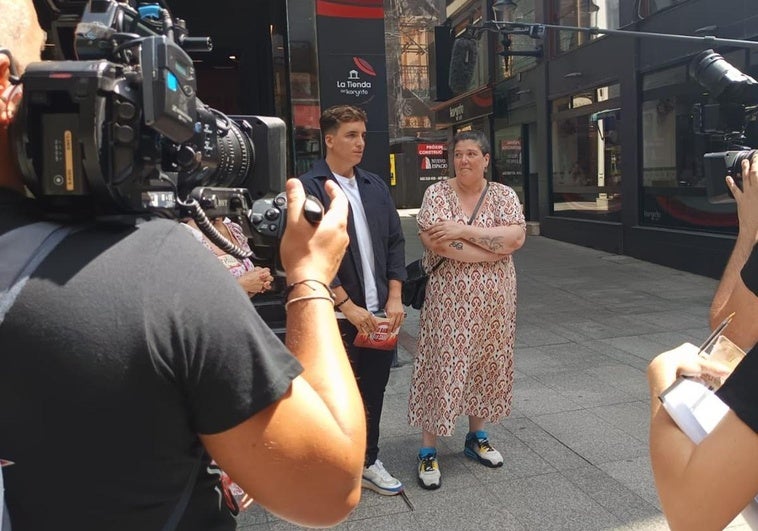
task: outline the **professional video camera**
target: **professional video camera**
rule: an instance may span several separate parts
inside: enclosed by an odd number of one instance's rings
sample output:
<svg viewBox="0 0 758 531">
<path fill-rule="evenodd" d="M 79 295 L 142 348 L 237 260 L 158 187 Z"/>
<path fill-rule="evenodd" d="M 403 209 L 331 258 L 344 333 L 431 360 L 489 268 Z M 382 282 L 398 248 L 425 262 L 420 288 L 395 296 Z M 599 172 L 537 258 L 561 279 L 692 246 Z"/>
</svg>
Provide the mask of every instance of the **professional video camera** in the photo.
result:
<svg viewBox="0 0 758 531">
<path fill-rule="evenodd" d="M 704 154 L 704 174 L 709 202 L 717 203 L 732 201 L 731 194 L 725 184 L 724 177 L 729 174 L 737 184 L 741 184 L 741 162 L 751 157 L 756 151 L 752 146 L 758 145 L 758 83 L 751 77 L 741 72 L 713 50 L 707 50 L 694 57 L 690 64 L 689 74 L 709 91 L 715 102 L 695 105 L 693 109 L 693 120 L 696 134 L 704 140 L 708 150 L 714 150 Z"/>
<path fill-rule="evenodd" d="M 202 103 L 197 96 L 194 64 L 187 51 L 211 51 L 210 38 L 190 38 L 184 20 L 174 19 L 162 1 L 147 3 L 134 0 L 95 0 L 83 1 L 58 1 L 59 17 L 52 22 L 53 39 L 58 45 L 64 60 L 30 64 L 23 75 L 24 97 L 12 132 L 19 167 L 29 188 L 52 216 L 134 219 L 146 215 L 193 217 L 202 230 L 218 245 L 239 258 L 249 258 L 282 274 L 277 251 L 285 219 L 286 199 L 281 193 L 285 178 L 285 125 L 281 119 L 261 116 L 230 117 Z M 228 216 L 240 222 L 250 238 L 253 256 L 227 241 L 210 223 L 207 217 Z"/>
</svg>

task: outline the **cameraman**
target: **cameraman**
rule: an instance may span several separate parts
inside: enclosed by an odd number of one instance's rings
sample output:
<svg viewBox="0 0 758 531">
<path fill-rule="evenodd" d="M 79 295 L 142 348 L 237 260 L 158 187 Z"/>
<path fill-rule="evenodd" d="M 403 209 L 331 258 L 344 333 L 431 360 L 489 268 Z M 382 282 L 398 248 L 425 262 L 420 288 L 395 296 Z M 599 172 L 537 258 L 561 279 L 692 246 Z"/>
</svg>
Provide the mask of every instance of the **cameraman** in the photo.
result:
<svg viewBox="0 0 758 531">
<path fill-rule="evenodd" d="M 176 222 L 156 219 L 128 227 L 91 224 L 64 239 L 35 270 L 0 326 L 0 458 L 15 463 L 3 468 L 6 504 L 15 530 L 232 530 L 237 524 L 222 502 L 218 476 L 208 469 L 211 457 L 257 502 L 280 517 L 308 526 L 330 526 L 344 519 L 359 501 L 365 442 L 365 421 L 360 397 L 338 331 L 329 290 L 323 286 L 333 278 L 347 245 L 347 200 L 335 184 L 327 187 L 332 206 L 316 228 L 303 217 L 304 192 L 297 179 L 287 182 L 288 222 L 280 254 L 288 275 L 287 350 L 267 328 L 231 275 Z M 9 51 L 0 53 L 0 257 L 14 256 L 3 236 L 44 216 L 32 200 L 25 198 L 22 178 L 14 163 L 9 133 L 22 89 L 11 83 L 12 61 L 19 75 L 28 63 L 39 60 L 44 38 L 31 0 L 0 0 L 0 47 Z M 175 515 L 179 525 L 167 525 Z"/>
<path fill-rule="evenodd" d="M 728 367 L 698 356 L 696 347 L 688 345 L 660 354 L 650 364 L 647 371 L 651 397 L 650 453 L 657 490 L 664 513 L 672 529 L 723 529 L 751 502 L 758 492 L 758 364 L 756 325 L 758 314 L 758 251 L 755 244 L 758 234 L 758 156 L 753 156 L 751 161 L 742 160 L 742 189 L 738 187 L 731 177 L 727 177 L 727 184 L 736 199 L 740 226 L 735 247 L 712 303 L 712 326 L 716 326 L 723 317 L 734 311 L 735 315 L 725 334 L 742 349 L 750 351 L 730 375 Z M 703 375 L 727 379 L 716 393 L 730 409 L 713 431 L 697 446 L 678 428 L 657 398 L 681 375 L 696 377 Z"/>
</svg>

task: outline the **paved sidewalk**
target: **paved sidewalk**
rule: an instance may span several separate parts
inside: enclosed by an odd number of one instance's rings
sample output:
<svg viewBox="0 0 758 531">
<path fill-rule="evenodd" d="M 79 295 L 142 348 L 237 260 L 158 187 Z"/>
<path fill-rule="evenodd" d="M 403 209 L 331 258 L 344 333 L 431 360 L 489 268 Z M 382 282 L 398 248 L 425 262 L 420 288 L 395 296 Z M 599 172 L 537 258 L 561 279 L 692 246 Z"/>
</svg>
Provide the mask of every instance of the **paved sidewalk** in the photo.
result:
<svg viewBox="0 0 758 531">
<path fill-rule="evenodd" d="M 522 249 L 515 254 L 519 289 L 513 416 L 489 428 L 491 441 L 504 454 L 505 464 L 501 469 L 486 468 L 462 456 L 463 442 L 467 427 L 462 417 L 454 437 L 440 439 L 438 446 L 443 485 L 436 491 L 425 491 L 417 485 L 415 466 L 420 434 L 406 422 L 407 397 L 419 314 L 410 308 L 399 351 L 400 367 L 394 369 L 387 390 L 383 415 L 380 458 L 390 472 L 403 481 L 414 511 L 399 497 L 384 497 L 365 490 L 360 505 L 339 530 L 472 530 L 667 530 L 652 482 L 647 447 L 649 401 L 644 370 L 652 357 L 687 340 L 697 344 L 708 335 L 708 309 L 717 281 L 621 256 L 531 235 Z M 240 517 L 240 529 L 255 530 L 300 529 L 254 507 Z M 422 255 L 413 217 L 404 211 L 407 262 Z M 744 527 L 736 521 L 731 528 Z"/>
</svg>

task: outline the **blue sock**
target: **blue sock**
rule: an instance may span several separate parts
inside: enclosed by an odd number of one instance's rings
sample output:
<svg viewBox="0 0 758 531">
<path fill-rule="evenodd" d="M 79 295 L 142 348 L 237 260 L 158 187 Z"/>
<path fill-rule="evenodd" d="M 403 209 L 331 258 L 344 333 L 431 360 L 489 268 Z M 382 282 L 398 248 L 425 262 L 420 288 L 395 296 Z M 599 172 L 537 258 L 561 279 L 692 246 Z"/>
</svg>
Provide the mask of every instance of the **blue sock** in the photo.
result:
<svg viewBox="0 0 758 531">
<path fill-rule="evenodd" d="M 476 439 L 483 439 L 488 438 L 487 432 L 482 430 L 477 431 L 473 432 L 468 432 L 467 436 L 466 437 L 467 440 Z"/>
<path fill-rule="evenodd" d="M 418 455 L 420 459 L 431 456 L 436 456 L 436 448 L 434 447 L 421 447 Z"/>
</svg>

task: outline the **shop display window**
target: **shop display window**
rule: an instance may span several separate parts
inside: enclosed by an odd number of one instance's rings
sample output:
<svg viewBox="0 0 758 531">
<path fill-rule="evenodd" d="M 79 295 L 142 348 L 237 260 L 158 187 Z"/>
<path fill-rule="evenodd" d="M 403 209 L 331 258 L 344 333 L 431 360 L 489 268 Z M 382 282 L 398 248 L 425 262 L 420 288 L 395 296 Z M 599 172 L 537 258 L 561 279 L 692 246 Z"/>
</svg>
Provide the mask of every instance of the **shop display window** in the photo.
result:
<svg viewBox="0 0 758 531">
<path fill-rule="evenodd" d="M 554 22 L 559 25 L 577 27 L 595 27 L 609 29 L 616 29 L 620 26 L 619 5 L 619 0 L 553 0 Z M 601 35 L 588 35 L 584 32 L 560 31 L 557 34 L 557 52 L 562 53 L 568 51 L 599 37 Z"/>
<path fill-rule="evenodd" d="M 712 136 L 703 134 L 697 123 L 695 105 L 713 103 L 706 91 L 687 74 L 687 64 L 643 75 L 643 99 L 641 108 L 642 182 L 640 225 L 696 230 L 721 233 L 736 233 L 738 225 L 735 205 L 731 203 L 714 203 L 708 200 L 703 158 L 705 153 L 725 150 Z M 743 71 L 745 52 L 735 52 L 724 57 L 733 65 Z"/>
<path fill-rule="evenodd" d="M 609 221 L 621 221 L 621 144 L 619 136 L 620 120 L 619 95 L 619 84 L 592 89 L 552 101 L 552 174 L 551 185 L 552 213 L 557 216 Z"/>
<path fill-rule="evenodd" d="M 492 166 L 493 172 L 492 179 L 511 187 L 517 194 L 521 203 L 525 203 L 524 188 L 524 172 L 522 156 L 523 150 L 522 125 L 514 125 L 495 130 L 495 142 L 492 155 L 493 159 Z"/>
</svg>

